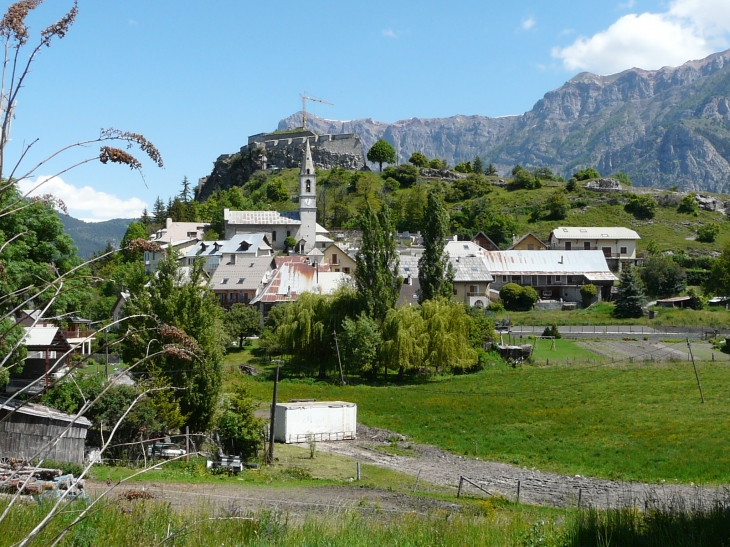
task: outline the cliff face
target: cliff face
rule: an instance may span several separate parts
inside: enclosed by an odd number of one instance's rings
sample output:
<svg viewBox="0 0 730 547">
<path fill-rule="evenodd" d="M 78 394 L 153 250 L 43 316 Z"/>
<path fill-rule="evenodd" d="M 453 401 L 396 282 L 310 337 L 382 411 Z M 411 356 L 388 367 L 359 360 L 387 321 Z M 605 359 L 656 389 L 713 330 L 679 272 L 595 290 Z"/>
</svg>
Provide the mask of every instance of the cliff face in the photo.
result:
<svg viewBox="0 0 730 547">
<path fill-rule="evenodd" d="M 312 117 L 307 121 L 317 133 L 353 132 L 361 137 L 366 150 L 379 138 L 383 137 L 395 146 L 401 161 L 406 161 L 415 150 L 448 160 L 451 165 L 480 156 L 485 163 L 494 163 L 503 175 L 517 163 L 527 167 L 547 167 L 567 177 L 578 169 L 593 165 L 605 174 L 625 171 L 637 185 L 730 192 L 730 50 L 676 67 L 666 67 L 656 71 L 633 69 L 607 77 L 583 72 L 547 94 L 524 115 L 499 118 L 470 116 L 430 119 L 413 118 L 388 124 L 368 119 L 341 122 Z M 296 114 L 278 123 L 281 129 L 295 126 L 302 118 Z"/>
</svg>

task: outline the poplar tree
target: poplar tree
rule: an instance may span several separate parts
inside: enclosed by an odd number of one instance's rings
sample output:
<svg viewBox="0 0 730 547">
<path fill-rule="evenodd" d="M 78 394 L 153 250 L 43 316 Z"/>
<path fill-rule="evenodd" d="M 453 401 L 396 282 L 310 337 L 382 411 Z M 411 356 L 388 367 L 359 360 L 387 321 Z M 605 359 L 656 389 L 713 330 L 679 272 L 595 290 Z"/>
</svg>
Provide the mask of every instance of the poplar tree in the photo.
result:
<svg viewBox="0 0 730 547">
<path fill-rule="evenodd" d="M 433 190 L 428 196 L 424 217 L 423 242 L 425 250 L 418 263 L 420 288 L 419 293 L 419 303 L 439 297 L 451 298 L 453 288 L 453 269 L 444 250 L 449 224 L 449 216 L 440 197 Z"/>
<path fill-rule="evenodd" d="M 399 297 L 402 280 L 399 274 L 399 259 L 396 249 L 396 232 L 387 205 L 383 205 L 379 213 L 375 212 L 367 202 L 365 209 L 360 218 L 360 225 L 363 235 L 361 248 L 356 258 L 355 282 L 362 308 L 368 316 L 379 322 L 383 321 L 389 309 L 394 307 Z"/>
</svg>

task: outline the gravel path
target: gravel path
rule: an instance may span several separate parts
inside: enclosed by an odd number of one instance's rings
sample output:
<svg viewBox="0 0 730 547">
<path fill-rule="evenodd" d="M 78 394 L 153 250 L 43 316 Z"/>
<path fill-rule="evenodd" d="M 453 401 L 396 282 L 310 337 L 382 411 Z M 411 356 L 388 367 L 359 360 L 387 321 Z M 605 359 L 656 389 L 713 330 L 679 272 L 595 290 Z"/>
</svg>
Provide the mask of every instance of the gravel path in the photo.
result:
<svg viewBox="0 0 730 547">
<path fill-rule="evenodd" d="M 630 483 L 596 479 L 587 477 L 562 475 L 455 455 L 431 446 L 402 442 L 397 443 L 402 447 L 410 444 L 414 457 L 388 454 L 381 449 L 392 444 L 387 440 L 398 434 L 359 425 L 357 441 L 323 442 L 317 444 L 317 449 L 351 457 L 363 462 L 407 473 L 435 484 L 457 488 L 460 476 L 467 477 L 490 492 L 516 501 L 519 486 L 519 499 L 522 503 L 563 507 L 591 506 L 601 508 L 636 506 L 640 508 L 675 506 L 682 503 L 686 507 L 707 508 L 718 502 L 730 501 L 730 491 L 726 486 L 716 489 L 689 485 Z M 484 495 L 477 489 L 465 484 L 464 491 L 471 495 Z"/>
</svg>

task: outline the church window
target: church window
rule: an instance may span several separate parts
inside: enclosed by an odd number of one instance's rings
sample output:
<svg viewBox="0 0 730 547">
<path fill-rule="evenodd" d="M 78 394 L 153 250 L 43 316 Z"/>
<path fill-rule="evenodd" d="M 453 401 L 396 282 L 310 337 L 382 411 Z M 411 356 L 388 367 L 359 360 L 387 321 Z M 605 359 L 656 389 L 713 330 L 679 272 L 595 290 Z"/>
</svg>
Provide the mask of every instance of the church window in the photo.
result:
<svg viewBox="0 0 730 547">
<path fill-rule="evenodd" d="M 306 169 L 306 174 L 310 174 L 310 169 Z"/>
<path fill-rule="evenodd" d="M 308 180 L 306 182 L 306 192 L 311 192 L 311 182 L 312 181 Z"/>
<path fill-rule="evenodd" d="M 287 230 L 287 237 L 290 237 L 291 235 L 291 231 Z"/>
<path fill-rule="evenodd" d="M 276 235 L 276 231 L 273 231 L 272 234 L 272 241 L 275 242 L 277 240 Z"/>
</svg>

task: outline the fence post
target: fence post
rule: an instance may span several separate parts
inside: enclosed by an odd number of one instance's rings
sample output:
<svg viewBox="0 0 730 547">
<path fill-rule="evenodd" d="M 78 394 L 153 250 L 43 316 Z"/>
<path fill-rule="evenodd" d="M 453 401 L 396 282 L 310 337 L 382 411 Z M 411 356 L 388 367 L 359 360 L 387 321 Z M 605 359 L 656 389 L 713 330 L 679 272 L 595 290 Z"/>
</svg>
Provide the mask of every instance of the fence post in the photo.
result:
<svg viewBox="0 0 730 547">
<path fill-rule="evenodd" d="M 582 488 L 579 488 L 578 499 L 578 506 L 579 510 L 581 508 L 582 498 Z"/>
<path fill-rule="evenodd" d="M 190 450 L 189 445 L 189 427 L 187 424 L 185 428 L 186 442 L 186 462 L 189 462 L 189 454 Z"/>
<path fill-rule="evenodd" d="M 357 481 L 360 481 L 361 479 L 361 466 L 359 460 L 356 464 L 356 471 Z"/>
<path fill-rule="evenodd" d="M 416 492 L 420 478 L 421 470 L 419 469 L 416 480 L 413 490 L 414 494 Z"/>
<path fill-rule="evenodd" d="M 521 482 L 519 479 L 517 482 L 517 503 L 519 503 L 520 498 L 521 486 Z"/>
<path fill-rule="evenodd" d="M 463 477 L 461 475 L 459 478 L 459 483 L 457 493 L 457 498 L 459 498 L 461 493 L 463 481 Z"/>
</svg>

